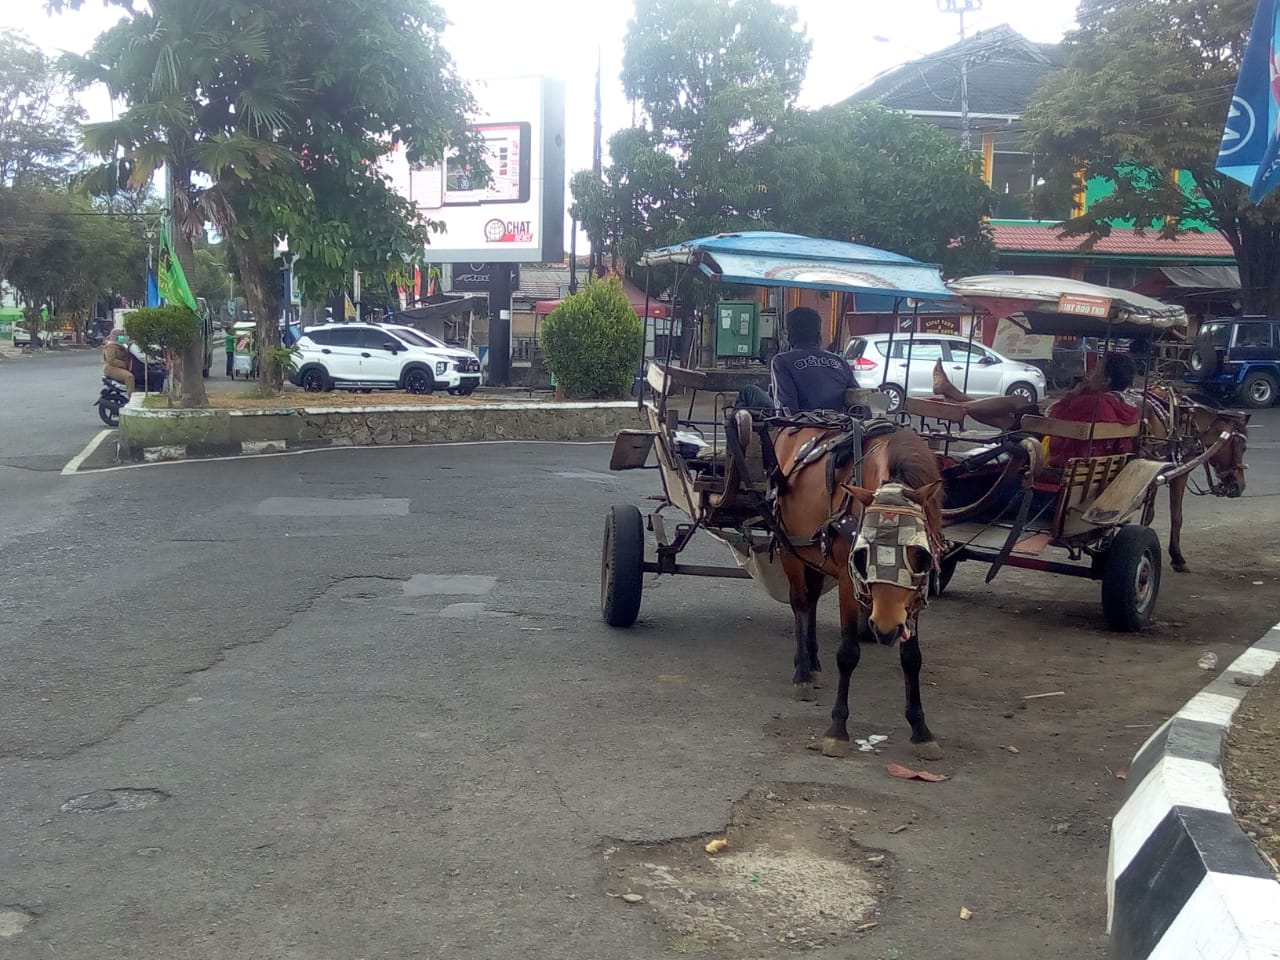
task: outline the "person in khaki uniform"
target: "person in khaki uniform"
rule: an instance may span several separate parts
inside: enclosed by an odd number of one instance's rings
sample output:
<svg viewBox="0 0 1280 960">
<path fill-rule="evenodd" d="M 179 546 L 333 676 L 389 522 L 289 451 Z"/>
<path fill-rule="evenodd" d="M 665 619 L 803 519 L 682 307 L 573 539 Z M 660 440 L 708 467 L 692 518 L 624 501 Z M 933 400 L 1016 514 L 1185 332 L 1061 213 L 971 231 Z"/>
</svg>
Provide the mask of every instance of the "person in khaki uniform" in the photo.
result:
<svg viewBox="0 0 1280 960">
<path fill-rule="evenodd" d="M 128 349 L 124 342 L 126 336 L 122 330 L 117 329 L 112 331 L 103 348 L 103 376 L 120 382 L 125 385 L 127 395 L 131 396 L 134 390 L 135 379 L 131 369 L 132 359 Z"/>
</svg>

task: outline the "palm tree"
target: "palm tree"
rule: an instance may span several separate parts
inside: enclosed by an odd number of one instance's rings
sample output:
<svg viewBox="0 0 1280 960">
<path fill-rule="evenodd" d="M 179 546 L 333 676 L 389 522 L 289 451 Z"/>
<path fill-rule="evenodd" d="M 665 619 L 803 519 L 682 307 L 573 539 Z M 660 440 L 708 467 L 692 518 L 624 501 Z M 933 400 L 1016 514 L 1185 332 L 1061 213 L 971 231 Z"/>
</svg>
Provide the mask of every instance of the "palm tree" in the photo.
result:
<svg viewBox="0 0 1280 960">
<path fill-rule="evenodd" d="M 129 9 L 129 16 L 100 35 L 88 55 L 67 58 L 74 75 L 83 85 L 98 82 L 129 105 L 117 119 L 84 126 L 84 147 L 102 161 L 85 181 L 88 188 L 101 190 L 118 184 L 143 190 L 161 169 L 166 170 L 175 253 L 187 276 L 194 276 L 193 239 L 211 225 L 228 240 L 238 260 L 256 261 L 256 243 L 238 226 L 238 212 L 247 208 L 246 194 L 255 174 L 289 158 L 289 154 L 266 138 L 284 123 L 291 97 L 269 68 L 268 25 L 260 6 L 229 0 L 152 0 L 149 10 Z M 180 378 L 184 405 L 208 404 L 201 377 L 205 348 L 201 341 L 184 353 Z M 251 302 L 261 321 L 275 334 L 274 314 Z"/>
</svg>

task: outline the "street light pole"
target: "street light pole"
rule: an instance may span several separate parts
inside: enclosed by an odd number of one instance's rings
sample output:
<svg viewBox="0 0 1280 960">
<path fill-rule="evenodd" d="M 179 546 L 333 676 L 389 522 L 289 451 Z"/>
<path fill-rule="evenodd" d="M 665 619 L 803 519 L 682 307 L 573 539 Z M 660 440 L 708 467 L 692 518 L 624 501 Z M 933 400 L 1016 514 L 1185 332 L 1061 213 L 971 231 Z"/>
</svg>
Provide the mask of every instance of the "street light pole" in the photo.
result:
<svg viewBox="0 0 1280 960">
<path fill-rule="evenodd" d="M 969 108 L 967 66 L 968 60 L 965 51 L 965 28 L 964 17 L 967 12 L 975 12 L 981 9 L 983 0 L 937 0 L 938 9 L 943 13 L 958 13 L 960 28 L 960 64 L 962 143 L 966 149 L 971 149 L 971 138 Z"/>
</svg>

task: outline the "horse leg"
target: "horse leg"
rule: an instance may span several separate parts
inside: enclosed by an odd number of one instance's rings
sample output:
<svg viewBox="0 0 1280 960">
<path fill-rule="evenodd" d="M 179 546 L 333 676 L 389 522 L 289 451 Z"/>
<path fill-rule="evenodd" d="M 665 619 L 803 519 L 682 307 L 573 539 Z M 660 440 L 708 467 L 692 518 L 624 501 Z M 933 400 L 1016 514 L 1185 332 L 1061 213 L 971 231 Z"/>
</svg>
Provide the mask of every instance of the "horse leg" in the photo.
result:
<svg viewBox="0 0 1280 960">
<path fill-rule="evenodd" d="M 814 691 L 813 658 L 811 654 L 811 644 L 816 647 L 816 639 L 811 642 L 811 637 L 816 637 L 816 602 L 810 599 L 810 570 L 799 558 L 785 553 L 782 558 L 782 565 L 788 579 L 789 589 L 789 601 L 794 615 L 796 648 L 794 660 L 793 699 L 810 702 L 815 699 Z"/>
<path fill-rule="evenodd" d="M 806 586 L 808 591 L 809 611 L 806 643 L 811 672 L 815 675 L 815 682 L 822 669 L 819 657 L 819 646 L 817 636 L 817 607 L 821 599 L 823 586 L 826 578 L 822 573 L 806 567 Z"/>
<path fill-rule="evenodd" d="M 903 672 L 906 697 L 905 717 L 910 725 L 912 732 L 910 737 L 916 755 L 922 759 L 933 760 L 941 759 L 943 753 L 926 723 L 920 693 L 920 673 L 923 661 L 918 636 L 914 631 L 911 637 L 900 645 L 900 659 Z"/>
<path fill-rule="evenodd" d="M 1188 475 L 1184 475 L 1169 483 L 1170 534 L 1168 550 L 1171 560 L 1173 570 L 1177 572 L 1188 572 L 1189 569 L 1180 548 L 1180 538 L 1183 522 L 1183 505 L 1188 482 Z"/>
<path fill-rule="evenodd" d="M 839 673 L 839 682 L 831 717 L 831 723 L 823 737 L 822 750 L 823 754 L 830 757 L 844 757 L 848 755 L 850 739 L 846 722 L 849 716 L 848 697 L 851 676 L 860 659 L 860 646 L 859 641 L 861 622 L 865 620 L 865 614 L 856 598 L 852 578 L 843 571 L 838 585 L 841 629 L 841 641 L 837 654 Z"/>
</svg>

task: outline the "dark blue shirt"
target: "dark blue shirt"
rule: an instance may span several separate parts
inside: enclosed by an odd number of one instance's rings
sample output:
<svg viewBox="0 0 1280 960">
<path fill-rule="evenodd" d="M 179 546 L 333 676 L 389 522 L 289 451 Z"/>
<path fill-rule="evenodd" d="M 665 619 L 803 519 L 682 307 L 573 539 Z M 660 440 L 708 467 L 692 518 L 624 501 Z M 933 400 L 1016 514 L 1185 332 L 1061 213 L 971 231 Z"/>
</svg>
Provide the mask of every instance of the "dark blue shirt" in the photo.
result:
<svg viewBox="0 0 1280 960">
<path fill-rule="evenodd" d="M 844 390 L 858 386 L 847 360 L 839 355 L 816 347 L 800 347 L 776 355 L 771 363 L 772 394 L 777 405 L 790 412 L 814 410 L 844 410 Z"/>
</svg>

